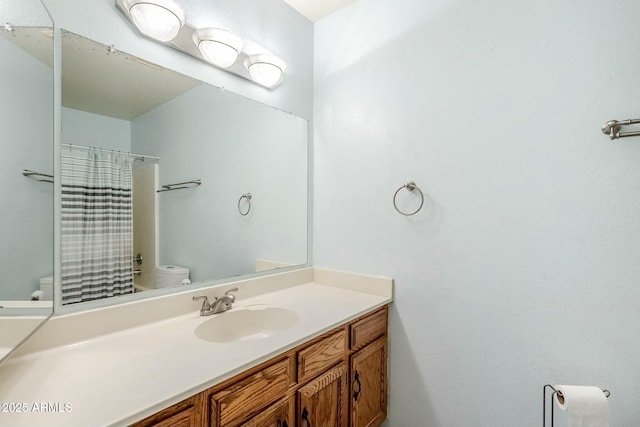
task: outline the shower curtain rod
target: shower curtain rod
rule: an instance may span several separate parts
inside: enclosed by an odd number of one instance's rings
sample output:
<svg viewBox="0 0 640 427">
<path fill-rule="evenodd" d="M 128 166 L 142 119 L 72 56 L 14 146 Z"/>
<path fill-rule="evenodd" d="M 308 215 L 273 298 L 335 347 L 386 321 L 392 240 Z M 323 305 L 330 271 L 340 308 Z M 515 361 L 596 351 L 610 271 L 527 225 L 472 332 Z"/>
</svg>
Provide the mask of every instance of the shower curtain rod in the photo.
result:
<svg viewBox="0 0 640 427">
<path fill-rule="evenodd" d="M 114 152 L 118 153 L 129 154 L 130 156 L 138 158 L 144 161 L 146 159 L 150 159 L 159 161 L 160 159 L 159 157 L 147 155 L 138 154 L 125 152 L 117 150 L 100 148 L 98 147 L 93 147 L 77 145 L 69 144 L 60 144 L 66 148 L 72 148 L 86 150 L 94 149 L 95 150 L 105 152 Z"/>
</svg>

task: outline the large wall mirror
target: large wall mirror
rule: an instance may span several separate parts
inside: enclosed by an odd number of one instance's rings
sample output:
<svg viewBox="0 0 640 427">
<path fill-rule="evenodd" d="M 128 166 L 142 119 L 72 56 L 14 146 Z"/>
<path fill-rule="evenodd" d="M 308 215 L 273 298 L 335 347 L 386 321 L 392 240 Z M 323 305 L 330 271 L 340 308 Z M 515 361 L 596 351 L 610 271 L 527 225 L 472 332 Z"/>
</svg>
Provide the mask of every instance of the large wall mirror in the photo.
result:
<svg viewBox="0 0 640 427">
<path fill-rule="evenodd" d="M 0 289 L 0 359 L 4 359 L 12 350 L 52 313 L 53 265 L 53 206 L 54 188 L 52 183 L 53 163 L 53 109 L 54 105 L 53 44 L 52 24 L 43 6 L 37 1 L 23 0 L 19 2 L 0 2 L 0 84 L 2 88 L 0 100 L 0 129 L 2 152 L 0 159 L 0 216 L 2 223 L 0 234 L 0 265 L 2 269 Z"/>
<path fill-rule="evenodd" d="M 98 300 L 109 304 L 177 290 L 235 276 L 261 274 L 265 271 L 307 264 L 308 124 L 306 120 L 180 74 L 75 34 L 62 30 L 62 91 L 61 172 L 62 194 L 61 255 L 61 302 L 63 307 L 77 307 L 78 303 Z"/>
</svg>

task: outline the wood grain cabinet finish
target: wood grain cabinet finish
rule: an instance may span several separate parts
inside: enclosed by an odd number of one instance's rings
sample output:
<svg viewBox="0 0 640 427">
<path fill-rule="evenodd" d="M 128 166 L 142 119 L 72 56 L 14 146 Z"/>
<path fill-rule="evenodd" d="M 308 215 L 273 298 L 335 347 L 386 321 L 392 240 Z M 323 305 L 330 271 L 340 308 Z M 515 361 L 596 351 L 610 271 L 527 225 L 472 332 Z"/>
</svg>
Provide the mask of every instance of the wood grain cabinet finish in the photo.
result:
<svg viewBox="0 0 640 427">
<path fill-rule="evenodd" d="M 386 334 L 387 330 L 387 323 L 388 311 L 386 305 L 384 308 L 354 322 L 350 326 L 350 348 L 355 351 L 372 342 L 381 336 Z"/>
<path fill-rule="evenodd" d="M 304 427 L 319 427 L 323 426 L 340 427 L 348 427 L 348 402 L 347 398 L 348 386 L 348 373 L 346 363 L 341 363 L 326 373 L 320 376 L 298 390 L 298 418 L 297 426 Z"/>
<path fill-rule="evenodd" d="M 176 404 L 144 419 L 132 425 L 132 427 L 191 427 L 203 425 L 207 421 L 203 419 L 202 404 L 202 394 L 198 394 Z"/>
<path fill-rule="evenodd" d="M 387 340 L 384 336 L 351 356 L 351 418 L 350 427 L 371 427 L 378 426 L 385 420 L 387 413 L 386 371 L 387 363 Z"/>
<path fill-rule="evenodd" d="M 134 427 L 379 427 L 387 416 L 387 326 L 388 310 L 386 306 L 326 333 L 228 380 L 147 418 L 133 425 Z"/>
<path fill-rule="evenodd" d="M 344 328 L 328 337 L 299 351 L 297 355 L 297 359 L 298 373 L 297 377 L 299 383 L 303 383 L 307 380 L 312 378 L 344 359 L 346 344 L 346 333 Z"/>
<path fill-rule="evenodd" d="M 289 388 L 291 373 L 289 359 L 283 359 L 278 362 L 266 367 L 251 375 L 236 382 L 220 391 L 209 394 L 207 399 L 210 403 L 211 427 L 228 427 L 239 426 L 249 416 L 254 414 L 284 396 Z"/>
<path fill-rule="evenodd" d="M 296 405 L 295 396 L 292 395 L 272 405 L 248 421 L 242 424 L 242 427 L 295 427 L 295 411 Z"/>
</svg>

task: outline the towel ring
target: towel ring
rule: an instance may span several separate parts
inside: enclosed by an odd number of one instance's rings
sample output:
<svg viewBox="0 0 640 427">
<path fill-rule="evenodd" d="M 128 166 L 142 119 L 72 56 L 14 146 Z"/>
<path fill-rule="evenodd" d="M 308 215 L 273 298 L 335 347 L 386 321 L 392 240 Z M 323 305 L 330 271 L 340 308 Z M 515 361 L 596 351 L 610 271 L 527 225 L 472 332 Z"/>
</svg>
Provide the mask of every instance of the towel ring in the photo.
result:
<svg viewBox="0 0 640 427">
<path fill-rule="evenodd" d="M 245 193 L 239 198 L 238 203 L 238 210 L 241 215 L 244 216 L 248 215 L 251 209 L 251 204 L 252 194 L 250 193 Z M 241 207 L 241 203 L 243 199 L 247 200 L 248 207 L 244 213 Z"/>
<path fill-rule="evenodd" d="M 396 211 L 402 215 L 406 216 L 410 216 L 414 215 L 421 210 L 424 204 L 424 195 L 420 188 L 413 181 L 409 181 L 398 189 L 395 193 L 393 199 L 393 204 Z M 417 190 L 420 195 L 421 200 L 420 205 L 415 211 L 408 213 L 400 210 L 397 205 L 397 195 L 402 189 L 406 189 L 411 192 Z"/>
</svg>

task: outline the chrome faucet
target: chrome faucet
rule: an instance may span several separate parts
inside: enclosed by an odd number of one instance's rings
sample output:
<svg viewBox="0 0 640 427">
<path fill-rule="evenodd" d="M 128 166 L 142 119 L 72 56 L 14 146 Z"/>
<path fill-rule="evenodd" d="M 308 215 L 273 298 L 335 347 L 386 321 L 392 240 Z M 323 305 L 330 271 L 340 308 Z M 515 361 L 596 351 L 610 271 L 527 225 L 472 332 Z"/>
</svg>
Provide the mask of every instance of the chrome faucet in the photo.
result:
<svg viewBox="0 0 640 427">
<path fill-rule="evenodd" d="M 226 291 L 224 295 L 220 298 L 216 297 L 212 304 L 210 303 L 207 296 L 193 296 L 194 301 L 202 299 L 203 303 L 200 312 L 200 316 L 206 316 L 221 313 L 228 310 L 232 308 L 232 304 L 235 302 L 236 296 L 230 293 L 238 291 L 238 288 L 234 288 Z"/>
</svg>

